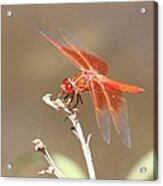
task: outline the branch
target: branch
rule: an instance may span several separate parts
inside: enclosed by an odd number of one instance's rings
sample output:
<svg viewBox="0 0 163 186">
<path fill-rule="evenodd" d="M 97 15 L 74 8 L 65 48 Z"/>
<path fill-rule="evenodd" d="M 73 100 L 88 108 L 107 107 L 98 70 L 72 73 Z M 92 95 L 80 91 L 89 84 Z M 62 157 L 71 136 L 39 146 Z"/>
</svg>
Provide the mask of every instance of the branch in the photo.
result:
<svg viewBox="0 0 163 186">
<path fill-rule="evenodd" d="M 32 143 L 33 143 L 35 147 L 35 151 L 39 151 L 39 152 L 43 153 L 44 156 L 49 165 L 50 166 L 46 169 L 38 172 L 40 174 L 53 174 L 57 176 L 55 177 L 61 178 L 65 178 L 65 176 L 63 174 L 58 168 L 53 160 L 46 147 L 42 141 L 41 139 L 37 138 L 33 140 Z"/>
<path fill-rule="evenodd" d="M 96 178 L 95 173 L 95 171 L 92 158 L 91 152 L 89 147 L 90 137 L 91 139 L 91 134 L 88 135 L 87 140 L 85 140 L 83 132 L 79 121 L 77 117 L 77 109 L 73 109 L 73 111 L 69 110 L 66 104 L 59 98 L 58 98 L 54 101 L 50 99 L 52 95 L 53 94 L 47 94 L 43 97 L 43 101 L 50 106 L 56 110 L 61 112 L 64 113 L 71 122 L 73 126 L 73 130 L 72 131 L 79 141 L 80 141 L 83 153 L 86 163 L 89 175 L 89 176 L 91 179 L 95 179 Z"/>
</svg>

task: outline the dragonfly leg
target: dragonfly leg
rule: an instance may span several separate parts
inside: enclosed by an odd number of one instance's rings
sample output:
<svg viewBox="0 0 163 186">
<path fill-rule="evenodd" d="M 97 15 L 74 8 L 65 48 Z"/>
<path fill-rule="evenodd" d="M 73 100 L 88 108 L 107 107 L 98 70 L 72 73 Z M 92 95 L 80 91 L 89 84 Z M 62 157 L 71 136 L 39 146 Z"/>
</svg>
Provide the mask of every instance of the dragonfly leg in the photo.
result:
<svg viewBox="0 0 163 186">
<path fill-rule="evenodd" d="M 64 102 L 65 101 L 70 97 L 70 94 L 66 94 L 63 98 Z"/>
<path fill-rule="evenodd" d="M 81 104 L 80 103 L 79 110 L 82 110 L 84 102 L 83 101 L 81 94 L 79 94 L 79 98 L 77 99 L 79 99 Z"/>
<path fill-rule="evenodd" d="M 79 100 L 81 104 L 83 104 L 83 100 L 82 99 L 81 94 L 78 93 L 76 97 L 76 102 L 71 109 L 73 109 L 77 107 L 79 103 Z"/>
<path fill-rule="evenodd" d="M 71 106 L 74 99 L 75 92 L 74 94 L 74 92 L 71 94 L 69 94 L 64 97 L 64 101 L 65 100 L 69 98 L 69 99 L 68 102 L 69 100 L 67 107 L 68 105 L 68 107 L 71 111 Z M 67 121 L 68 117 L 66 117 L 64 121 L 65 123 Z"/>
<path fill-rule="evenodd" d="M 68 102 L 68 104 L 67 105 L 70 110 L 71 108 L 71 106 L 74 99 L 75 94 L 74 91 L 71 95 L 70 93 L 68 99 L 69 97 Z"/>
<path fill-rule="evenodd" d="M 78 94 L 78 99 L 79 99 L 81 104 L 83 104 L 83 100 L 82 99 L 81 94 Z"/>
</svg>

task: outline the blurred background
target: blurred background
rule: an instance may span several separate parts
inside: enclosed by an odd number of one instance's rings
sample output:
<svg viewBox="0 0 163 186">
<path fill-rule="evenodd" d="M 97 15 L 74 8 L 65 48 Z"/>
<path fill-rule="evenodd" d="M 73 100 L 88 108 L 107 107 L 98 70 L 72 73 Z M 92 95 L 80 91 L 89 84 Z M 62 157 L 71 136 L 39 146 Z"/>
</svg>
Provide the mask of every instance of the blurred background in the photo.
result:
<svg viewBox="0 0 163 186">
<path fill-rule="evenodd" d="M 72 77 L 78 70 L 70 63 L 68 59 L 42 37 L 38 31 L 38 25 L 53 33 L 57 34 L 58 28 L 62 26 L 67 29 L 87 47 L 102 57 L 109 64 L 109 77 L 115 80 L 140 86 L 145 89 L 145 93 L 137 95 L 125 94 L 129 109 L 129 121 L 133 145 L 131 149 L 127 149 L 121 142 L 113 127 L 112 134 L 112 140 L 110 145 L 106 144 L 103 140 L 97 128 L 94 110 L 89 94 L 83 94 L 84 106 L 80 115 L 80 118 L 85 135 L 89 133 L 93 134 L 92 139 L 90 144 L 97 176 L 97 179 L 139 179 L 141 167 L 148 167 L 145 160 L 140 162 L 141 158 L 150 152 L 150 160 L 149 164 L 153 170 L 154 164 L 153 150 L 154 144 L 154 112 L 153 67 L 154 63 L 153 48 L 154 37 L 153 28 L 153 2 L 130 3 L 104 3 L 70 4 L 23 5 L 2 6 L 1 14 L 2 16 L 2 176 L 37 177 L 42 177 L 36 173 L 47 166 L 47 164 L 41 154 L 34 152 L 34 148 L 32 144 L 32 140 L 37 137 L 42 138 L 50 152 L 59 159 L 59 162 L 67 172 L 72 172 L 71 177 L 79 177 L 83 178 L 87 177 L 87 171 L 81 149 L 80 145 L 72 133 L 68 122 L 64 122 L 65 117 L 62 114 L 58 113 L 42 102 L 42 96 L 50 92 L 57 96 L 60 84 L 65 77 Z M 129 177 L 131 171 L 139 174 L 138 177 Z M 142 6 L 148 11 L 144 14 L 139 13 Z M 14 14 L 10 17 L 5 16 L 8 9 Z M 8 162 L 14 165 L 11 170 L 7 169 Z M 153 171 L 148 178 L 149 179 L 154 179 Z M 79 169 L 79 174 L 75 175 L 75 169 Z M 138 161 L 140 167 L 134 168 Z"/>
</svg>

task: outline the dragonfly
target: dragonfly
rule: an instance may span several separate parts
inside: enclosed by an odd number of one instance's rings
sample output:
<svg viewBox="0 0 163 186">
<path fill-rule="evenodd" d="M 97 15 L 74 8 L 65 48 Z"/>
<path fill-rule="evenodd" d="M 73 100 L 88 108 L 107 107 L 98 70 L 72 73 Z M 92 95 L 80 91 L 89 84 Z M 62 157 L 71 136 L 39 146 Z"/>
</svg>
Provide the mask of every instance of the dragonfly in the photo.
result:
<svg viewBox="0 0 163 186">
<path fill-rule="evenodd" d="M 127 147 L 130 148 L 132 147 L 132 142 L 130 134 L 130 129 L 128 119 L 128 107 L 125 99 L 123 93 L 125 92 L 134 94 L 138 94 L 144 92 L 144 89 L 137 86 L 132 85 L 119 82 L 111 79 L 107 77 L 109 70 L 108 64 L 100 57 L 82 44 L 69 32 L 63 28 L 59 28 L 59 34 L 62 39 L 57 39 L 56 36 L 41 28 L 39 28 L 40 34 L 54 46 L 70 60 L 74 66 L 76 66 L 80 71 L 71 78 L 64 78 L 60 86 L 62 92 L 65 96 L 65 98 L 70 97 L 72 103 L 75 97 L 76 101 L 75 108 L 79 102 L 83 103 L 81 96 L 82 93 L 89 92 L 91 96 L 94 105 L 97 124 L 99 130 L 104 140 L 109 144 L 111 140 L 111 128 L 113 124 L 117 133 L 120 137 L 121 142 Z"/>
</svg>

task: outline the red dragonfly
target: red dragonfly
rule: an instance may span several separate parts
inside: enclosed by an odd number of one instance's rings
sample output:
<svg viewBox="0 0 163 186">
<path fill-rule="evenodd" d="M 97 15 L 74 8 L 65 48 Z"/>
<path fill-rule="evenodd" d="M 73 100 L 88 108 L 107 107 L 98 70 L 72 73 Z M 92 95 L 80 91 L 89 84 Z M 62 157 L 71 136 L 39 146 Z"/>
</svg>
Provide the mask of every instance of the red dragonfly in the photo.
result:
<svg viewBox="0 0 163 186">
<path fill-rule="evenodd" d="M 111 140 L 111 124 L 113 123 L 114 126 L 121 139 L 122 143 L 126 145 L 129 149 L 132 146 L 129 127 L 128 122 L 128 111 L 126 101 L 122 93 L 125 92 L 136 94 L 140 93 L 145 90 L 136 86 L 125 84 L 113 80 L 105 76 L 108 74 L 108 66 L 106 62 L 94 53 L 85 47 L 67 31 L 60 27 L 59 32 L 62 37 L 63 42 L 58 40 L 52 35 L 46 31 L 40 28 L 40 32 L 42 36 L 46 39 L 67 57 L 67 58 L 81 71 L 74 75 L 72 79 L 66 78 L 63 81 L 61 85 L 61 90 L 66 96 L 64 98 L 71 97 L 72 101 L 75 95 L 76 101 L 75 107 L 80 101 L 82 104 L 81 93 L 88 91 L 91 95 L 95 110 L 98 127 L 101 133 L 104 140 L 109 144 Z"/>
</svg>

